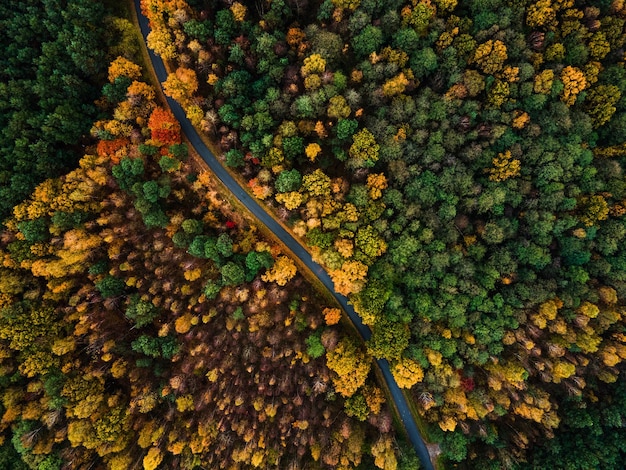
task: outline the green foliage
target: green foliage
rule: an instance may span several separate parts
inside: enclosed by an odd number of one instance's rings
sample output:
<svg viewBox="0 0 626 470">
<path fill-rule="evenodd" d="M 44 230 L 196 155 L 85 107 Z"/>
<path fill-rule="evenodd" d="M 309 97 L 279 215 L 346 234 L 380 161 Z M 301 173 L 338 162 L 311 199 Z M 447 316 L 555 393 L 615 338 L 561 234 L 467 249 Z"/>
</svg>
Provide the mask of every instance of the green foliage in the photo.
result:
<svg viewBox="0 0 626 470">
<path fill-rule="evenodd" d="M 113 276 L 107 275 L 102 279 L 94 283 L 96 287 L 100 293 L 104 298 L 112 298 L 120 296 L 124 292 L 125 284 L 123 280 Z"/>
<path fill-rule="evenodd" d="M 20 231 L 28 242 L 33 243 L 45 241 L 49 238 L 48 226 L 47 222 L 45 218 L 40 218 L 36 219 L 19 222 L 17 224 Z"/>
<path fill-rule="evenodd" d="M 143 160 L 137 158 L 135 159 L 124 157 L 120 162 L 120 164 L 113 166 L 112 171 L 113 176 L 115 177 L 121 189 L 125 191 L 130 191 L 131 187 L 137 182 L 139 178 L 144 172 L 144 165 Z"/>
<path fill-rule="evenodd" d="M 207 298 L 208 299 L 212 300 L 216 298 L 220 291 L 222 286 L 221 282 L 218 282 L 210 280 L 205 284 L 203 291 L 204 294 Z"/>
<path fill-rule="evenodd" d="M 222 277 L 222 281 L 224 285 L 230 285 L 234 286 L 242 284 L 245 280 L 245 272 L 243 268 L 237 264 L 233 262 L 228 262 L 222 266 L 220 270 Z"/>
<path fill-rule="evenodd" d="M 157 358 L 170 359 L 178 352 L 179 348 L 178 342 L 174 336 L 156 337 L 145 335 L 141 335 L 131 343 L 132 350 L 136 352 L 152 358 Z"/>
<path fill-rule="evenodd" d="M 326 351 L 320 340 L 320 336 L 316 334 L 311 334 L 305 341 L 307 348 L 307 353 L 311 358 L 316 359 L 324 355 Z"/>
<path fill-rule="evenodd" d="M 244 160 L 244 156 L 242 152 L 236 149 L 232 149 L 225 153 L 226 163 L 229 167 L 240 167 L 245 164 Z"/>
<path fill-rule="evenodd" d="M 368 417 L 369 412 L 366 401 L 363 395 L 359 393 L 352 396 L 347 399 L 345 404 L 346 414 L 354 417 L 360 421 L 364 421 Z"/>
<path fill-rule="evenodd" d="M 233 253 L 233 242 L 227 233 L 223 233 L 219 235 L 215 244 L 215 248 L 220 255 L 226 258 L 230 257 Z"/>
<path fill-rule="evenodd" d="M 152 323 L 153 320 L 159 315 L 159 311 L 152 303 L 141 300 L 137 294 L 131 296 L 125 312 L 126 317 L 134 323 L 137 328 L 141 328 Z"/>
<path fill-rule="evenodd" d="M 299 189 L 302 183 L 302 178 L 300 172 L 295 169 L 290 170 L 285 170 L 280 173 L 277 178 L 275 184 L 276 190 L 281 193 L 286 192 L 295 191 Z"/>
<path fill-rule="evenodd" d="M 0 44 L 0 83 L 0 146 L 3 150 L 3 158 L 0 164 L 0 219 L 4 219 L 15 205 L 24 199 L 39 182 L 62 173 L 75 165 L 79 156 L 79 140 L 88 134 L 92 122 L 96 115 L 96 109 L 93 103 L 98 97 L 107 64 L 103 45 L 108 43 L 104 20 L 105 10 L 102 3 L 79 0 L 64 2 L 27 2 L 8 0 L 0 5 L 3 34 Z"/>
</svg>

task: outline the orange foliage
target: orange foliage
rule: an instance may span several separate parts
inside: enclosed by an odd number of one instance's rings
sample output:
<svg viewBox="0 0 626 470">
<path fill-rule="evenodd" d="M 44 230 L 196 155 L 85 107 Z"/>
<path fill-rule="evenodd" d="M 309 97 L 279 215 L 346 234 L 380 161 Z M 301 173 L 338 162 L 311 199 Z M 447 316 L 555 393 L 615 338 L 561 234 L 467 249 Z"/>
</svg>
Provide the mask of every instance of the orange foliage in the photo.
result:
<svg viewBox="0 0 626 470">
<path fill-rule="evenodd" d="M 180 125 L 171 112 L 160 107 L 156 107 L 151 114 L 148 123 L 148 127 L 151 132 L 151 137 L 153 140 L 161 145 L 170 145 L 182 142 L 181 141 Z"/>
<path fill-rule="evenodd" d="M 333 325 L 339 323 L 339 322 L 341 318 L 341 310 L 337 308 L 325 308 L 323 311 L 324 316 L 326 324 L 329 325 Z"/>
<path fill-rule="evenodd" d="M 141 74 L 141 68 L 140 66 L 125 58 L 120 56 L 115 59 L 110 65 L 108 71 L 108 79 L 112 84 L 115 80 L 115 79 L 122 76 L 129 78 L 133 80 L 140 78 Z"/>
<path fill-rule="evenodd" d="M 97 147 L 97 152 L 99 156 L 106 157 L 110 157 L 111 161 L 116 164 L 119 163 L 122 156 L 118 151 L 126 148 L 130 143 L 129 138 L 119 138 L 112 140 L 99 140 Z"/>
</svg>

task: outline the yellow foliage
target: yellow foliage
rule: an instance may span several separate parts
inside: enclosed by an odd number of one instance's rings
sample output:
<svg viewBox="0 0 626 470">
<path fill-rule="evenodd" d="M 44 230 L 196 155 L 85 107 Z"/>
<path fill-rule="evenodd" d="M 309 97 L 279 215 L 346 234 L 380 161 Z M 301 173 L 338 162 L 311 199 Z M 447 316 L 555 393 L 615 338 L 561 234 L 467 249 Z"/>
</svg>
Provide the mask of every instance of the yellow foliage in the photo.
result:
<svg viewBox="0 0 626 470">
<path fill-rule="evenodd" d="M 560 383 L 562 379 L 568 378 L 575 374 L 576 370 L 574 364 L 568 362 L 562 361 L 558 361 L 555 365 L 552 372 L 552 376 L 554 383 Z"/>
<path fill-rule="evenodd" d="M 414 385 L 422 381 L 424 377 L 424 373 L 423 370 L 418 362 L 414 360 L 406 358 L 402 358 L 401 360 L 395 363 L 392 367 L 392 373 L 399 387 L 409 389 Z"/>
<path fill-rule="evenodd" d="M 597 222 L 607 219 L 609 214 L 609 207 L 605 198 L 601 195 L 594 195 L 590 196 L 584 196 L 579 199 L 582 214 L 579 215 L 579 220 L 589 227 L 597 224 Z"/>
<path fill-rule="evenodd" d="M 331 192 L 331 179 L 319 168 L 313 172 L 303 176 L 302 183 L 305 190 L 308 191 L 311 196 L 320 196 L 327 197 Z"/>
<path fill-rule="evenodd" d="M 332 0 L 333 5 L 334 5 L 339 9 L 344 9 L 348 10 L 353 11 L 360 5 L 360 0 Z"/>
<path fill-rule="evenodd" d="M 108 72 L 108 80 L 112 83 L 119 77 L 126 77 L 135 80 L 141 77 L 141 67 L 129 60 L 123 57 L 119 56 L 109 65 Z"/>
<path fill-rule="evenodd" d="M 320 74 L 324 72 L 326 66 L 326 62 L 320 54 L 312 54 L 312 55 L 304 59 L 303 64 L 301 68 L 301 76 L 305 77 L 311 74 Z"/>
<path fill-rule="evenodd" d="M 358 161 L 369 164 L 377 161 L 380 147 L 376 142 L 374 135 L 366 128 L 360 129 L 360 131 L 353 135 L 353 142 L 349 149 L 349 153 L 350 157 Z"/>
<path fill-rule="evenodd" d="M 386 176 L 382 173 L 377 174 L 369 174 L 367 178 L 367 183 L 369 197 L 373 200 L 379 199 L 382 195 L 382 191 L 388 187 Z"/>
<path fill-rule="evenodd" d="M 595 318 L 597 317 L 600 310 L 597 306 L 589 302 L 585 301 L 584 301 L 578 309 L 577 311 L 582 314 L 588 317 L 589 318 Z"/>
<path fill-rule="evenodd" d="M 179 67 L 174 73 L 170 73 L 163 85 L 164 92 L 169 96 L 182 104 L 187 104 L 198 88 L 198 82 L 195 70 L 183 67 Z"/>
<path fill-rule="evenodd" d="M 132 467 L 132 457 L 127 454 L 117 454 L 109 459 L 107 465 L 109 470 L 126 470 Z"/>
<path fill-rule="evenodd" d="M 374 458 L 374 464 L 379 468 L 385 470 L 397 470 L 397 461 L 394 450 L 394 445 L 389 435 L 380 436 L 380 437 L 372 446 L 371 453 Z"/>
<path fill-rule="evenodd" d="M 328 368 L 337 374 L 332 378 L 336 391 L 344 397 L 350 397 L 364 384 L 371 367 L 371 363 L 369 357 L 358 348 L 354 340 L 347 338 L 343 338 L 334 350 L 328 351 L 326 355 Z"/>
<path fill-rule="evenodd" d="M 492 181 L 501 182 L 513 177 L 519 176 L 521 169 L 521 162 L 517 159 L 513 159 L 510 150 L 506 150 L 505 153 L 499 153 L 498 156 L 492 159 L 492 163 L 493 167 L 489 169 L 489 179 Z"/>
<path fill-rule="evenodd" d="M 579 93 L 587 87 L 587 81 L 584 74 L 579 68 L 568 66 L 562 70 L 560 78 L 564 86 L 561 98 L 561 100 L 569 106 L 573 105 Z"/>
<path fill-rule="evenodd" d="M 342 118 L 346 118 L 350 115 L 351 111 L 350 107 L 345 99 L 342 95 L 337 95 L 330 98 L 327 113 L 329 117 L 338 119 Z"/>
<path fill-rule="evenodd" d="M 535 76 L 534 81 L 534 93 L 548 94 L 551 90 L 553 82 L 554 76 L 554 71 L 551 69 L 545 69 L 540 73 Z"/>
<path fill-rule="evenodd" d="M 382 91 L 385 96 L 389 97 L 397 95 L 403 93 L 409 83 L 403 71 L 399 73 L 399 74 L 386 81 L 382 86 Z"/>
<path fill-rule="evenodd" d="M 321 78 L 318 74 L 308 74 L 304 79 L 304 83 L 306 90 L 310 92 L 316 90 L 320 87 L 322 83 Z"/>
<path fill-rule="evenodd" d="M 454 418 L 450 416 L 446 416 L 445 418 L 440 420 L 438 424 L 443 431 L 447 431 L 451 432 L 455 430 L 457 423 L 457 422 Z"/>
<path fill-rule="evenodd" d="M 501 70 L 506 59 L 508 58 L 506 46 L 501 40 L 489 40 L 484 43 L 479 45 L 476 49 L 473 55 L 472 62 L 476 64 L 484 73 L 493 74 Z"/>
<path fill-rule="evenodd" d="M 545 302 L 540 305 L 538 313 L 532 314 L 529 319 L 537 326 L 542 329 L 546 327 L 547 321 L 551 321 L 555 319 L 559 310 L 563 304 L 561 300 L 557 298 L 550 300 Z"/>
<path fill-rule="evenodd" d="M 598 31 L 594 33 L 589 42 L 589 48 L 591 57 L 597 60 L 603 60 L 610 51 L 610 45 L 606 38 L 606 36 L 603 31 Z"/>
<path fill-rule="evenodd" d="M 159 448 L 155 447 L 151 447 L 146 455 L 143 459 L 143 470 L 156 470 L 162 462 L 163 458 L 162 452 Z"/>
<path fill-rule="evenodd" d="M 527 10 L 527 15 L 526 22 L 529 27 L 534 28 L 545 26 L 549 27 L 553 25 L 556 19 L 556 13 L 551 3 L 551 0 L 538 0 L 537 2 L 529 6 Z"/>
<path fill-rule="evenodd" d="M 155 26 L 147 36 L 147 41 L 148 47 L 156 52 L 163 60 L 173 60 L 177 55 L 176 49 L 169 31 L 166 26 L 155 24 Z"/>
<path fill-rule="evenodd" d="M 67 353 L 72 351 L 76 349 L 76 344 L 74 338 L 70 336 L 66 338 L 60 338 L 54 341 L 52 348 L 52 352 L 56 355 L 61 356 Z"/>
<path fill-rule="evenodd" d="M 262 276 L 262 280 L 266 282 L 276 282 L 279 286 L 283 286 L 295 276 L 297 269 L 292 259 L 283 255 L 278 257 L 271 269 L 267 270 Z"/>
<path fill-rule="evenodd" d="M 501 78 L 507 82 L 512 83 L 519 81 L 519 67 L 506 66 L 502 72 L 501 74 Z"/>
<path fill-rule="evenodd" d="M 180 413 L 191 410 L 194 408 L 194 403 L 193 398 L 190 394 L 186 394 L 188 395 L 181 396 L 176 399 L 176 403 L 177 411 L 182 412 Z"/>
<path fill-rule="evenodd" d="M 301 206 L 305 199 L 303 194 L 297 191 L 291 191 L 293 192 L 280 193 L 275 196 L 276 201 L 284 205 L 287 209 L 292 210 L 296 209 Z"/>
<path fill-rule="evenodd" d="M 442 362 L 442 355 L 440 352 L 433 350 L 429 348 L 426 348 L 425 350 L 427 358 L 430 364 L 436 367 L 440 366 Z"/>
<path fill-rule="evenodd" d="M 231 6 L 230 9 L 236 22 L 243 22 L 245 18 L 247 11 L 247 7 L 237 1 L 238 2 L 234 2 Z"/>
<path fill-rule="evenodd" d="M 307 157 L 310 161 L 314 162 L 321 151 L 322 150 L 319 144 L 315 143 L 309 143 L 305 149 L 305 153 Z"/>
<path fill-rule="evenodd" d="M 335 290 L 339 293 L 346 296 L 351 293 L 358 293 L 364 286 L 367 274 L 368 268 L 367 266 L 359 261 L 351 260 L 343 263 L 340 269 L 333 270 L 328 273 L 334 282 Z"/>
<path fill-rule="evenodd" d="M 513 117 L 512 124 L 511 124 L 514 129 L 521 129 L 525 127 L 530 121 L 530 117 L 528 113 L 524 111 L 516 110 L 515 109 Z"/>
<path fill-rule="evenodd" d="M 177 333 L 181 334 L 185 334 L 191 329 L 193 316 L 188 311 L 186 313 L 179 317 L 175 320 L 175 329 Z"/>
</svg>

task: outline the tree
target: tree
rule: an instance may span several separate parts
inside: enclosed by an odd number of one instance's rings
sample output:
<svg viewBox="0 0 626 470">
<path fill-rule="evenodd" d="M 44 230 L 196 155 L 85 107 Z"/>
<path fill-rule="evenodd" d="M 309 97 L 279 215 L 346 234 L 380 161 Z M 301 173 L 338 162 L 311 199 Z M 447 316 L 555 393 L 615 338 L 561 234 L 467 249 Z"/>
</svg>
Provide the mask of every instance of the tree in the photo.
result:
<svg viewBox="0 0 626 470">
<path fill-rule="evenodd" d="M 125 314 L 127 318 L 133 322 L 137 328 L 141 328 L 152 323 L 153 320 L 159 315 L 159 311 L 152 303 L 141 300 L 137 294 L 130 297 L 129 304 L 126 309 Z"/>
<path fill-rule="evenodd" d="M 418 361 L 406 358 L 402 358 L 393 364 L 392 372 L 396 381 L 401 388 L 410 388 L 417 383 L 423 381 L 424 373 Z"/>
<path fill-rule="evenodd" d="M 371 132 L 366 128 L 353 135 L 353 142 L 349 150 L 349 154 L 352 159 L 348 162 L 353 168 L 372 167 L 378 158 L 380 147 L 376 142 L 375 138 Z"/>
<path fill-rule="evenodd" d="M 351 44 L 357 57 L 361 59 L 365 58 L 372 53 L 377 51 L 383 45 L 383 34 L 380 28 L 372 25 L 367 25 L 360 33 L 354 36 L 351 41 Z"/>
<path fill-rule="evenodd" d="M 598 86 L 590 90 L 586 97 L 585 102 L 588 111 L 587 111 L 593 122 L 594 127 L 599 127 L 610 121 L 616 110 L 615 104 L 620 100 L 621 96 L 620 90 L 614 85 L 598 85 Z"/>
<path fill-rule="evenodd" d="M 124 292 L 125 284 L 123 280 L 112 276 L 108 275 L 95 283 L 96 288 L 100 291 L 101 295 L 105 298 L 112 298 L 120 296 Z"/>
<path fill-rule="evenodd" d="M 108 78 L 110 83 L 114 83 L 117 78 L 121 76 L 126 77 L 132 80 L 138 80 L 141 76 L 141 67 L 129 60 L 123 57 L 119 56 L 109 65 L 108 74 Z"/>
<path fill-rule="evenodd" d="M 266 282 L 275 282 L 280 286 L 284 286 L 295 276 L 297 269 L 293 260 L 283 255 L 277 258 L 271 269 L 268 269 L 265 274 L 262 275 L 262 279 Z"/>
<path fill-rule="evenodd" d="M 484 73 L 492 75 L 499 71 L 503 68 L 504 62 L 508 59 L 506 45 L 500 40 L 489 40 L 479 45 L 474 52 L 471 62 L 476 64 Z"/>
<path fill-rule="evenodd" d="M 163 85 L 164 92 L 171 97 L 183 105 L 187 105 L 198 88 L 198 82 L 195 71 L 191 69 L 183 67 L 178 67 L 174 73 L 170 73 Z"/>
<path fill-rule="evenodd" d="M 151 113 L 148 123 L 148 127 L 151 132 L 151 138 L 158 146 L 177 144 L 181 143 L 180 125 L 171 112 L 157 106 Z"/>
<path fill-rule="evenodd" d="M 281 193 L 299 190 L 302 182 L 302 178 L 300 172 L 295 169 L 290 170 L 283 170 L 278 176 L 275 183 L 276 190 Z"/>
<path fill-rule="evenodd" d="M 364 383 L 370 369 L 370 362 L 366 355 L 360 351 L 354 341 L 348 338 L 343 338 L 333 350 L 327 351 L 326 356 L 328 367 L 337 374 L 333 376 L 333 383 L 337 392 L 346 397 L 352 396 Z"/>
<path fill-rule="evenodd" d="M 237 264 L 233 262 L 229 261 L 223 266 L 220 270 L 222 277 L 222 281 L 224 285 L 232 285 L 234 286 L 242 284 L 245 280 L 245 272 L 242 267 Z"/>
<path fill-rule="evenodd" d="M 563 83 L 563 90 L 561 100 L 569 106 L 573 105 L 579 93 L 583 91 L 587 86 L 587 81 L 582 71 L 576 67 L 568 66 L 562 70 L 560 78 Z"/>
</svg>

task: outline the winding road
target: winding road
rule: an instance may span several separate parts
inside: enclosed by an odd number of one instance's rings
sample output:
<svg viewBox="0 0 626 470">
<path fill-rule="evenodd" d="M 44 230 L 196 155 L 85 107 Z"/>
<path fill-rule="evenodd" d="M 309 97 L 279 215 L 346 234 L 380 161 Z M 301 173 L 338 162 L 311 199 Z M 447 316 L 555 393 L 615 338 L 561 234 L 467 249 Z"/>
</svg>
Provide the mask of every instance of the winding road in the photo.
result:
<svg viewBox="0 0 626 470">
<path fill-rule="evenodd" d="M 191 123 L 180 105 L 171 98 L 167 97 L 168 104 L 181 125 L 182 131 L 190 142 L 212 171 L 223 183 L 255 217 L 278 237 L 310 270 L 323 284 L 344 309 L 360 334 L 363 340 L 368 340 L 371 336 L 371 329 L 364 325 L 352 306 L 348 302 L 347 298 L 335 292 L 333 283 L 330 277 L 322 267 L 313 261 L 309 252 L 249 195 L 229 173 L 204 143 Z M 417 454 L 424 470 L 434 470 L 427 448 L 410 411 L 407 401 L 392 375 L 388 361 L 383 359 L 376 361 L 381 371 L 387 387 L 399 413 L 409 439 Z M 153 51 L 148 49 L 149 56 L 158 79 L 161 83 L 167 79 L 167 72 L 164 64 L 160 57 L 156 56 Z M 143 38 L 145 43 L 149 30 L 148 20 L 141 12 L 139 0 L 134 0 L 135 7 Z"/>
</svg>

